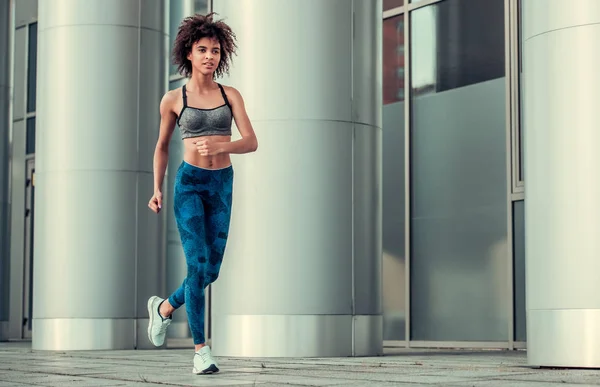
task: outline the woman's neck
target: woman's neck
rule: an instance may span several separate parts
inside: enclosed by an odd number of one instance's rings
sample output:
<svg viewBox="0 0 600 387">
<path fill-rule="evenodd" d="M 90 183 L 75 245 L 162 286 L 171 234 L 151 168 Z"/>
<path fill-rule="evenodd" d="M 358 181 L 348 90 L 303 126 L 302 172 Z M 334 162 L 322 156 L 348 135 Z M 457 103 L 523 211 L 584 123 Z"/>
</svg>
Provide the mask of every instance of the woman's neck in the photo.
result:
<svg viewBox="0 0 600 387">
<path fill-rule="evenodd" d="M 211 90 L 216 87 L 216 83 L 211 75 L 193 74 L 188 83 L 188 90 L 190 85 L 192 88 L 192 92 L 202 92 Z"/>
</svg>

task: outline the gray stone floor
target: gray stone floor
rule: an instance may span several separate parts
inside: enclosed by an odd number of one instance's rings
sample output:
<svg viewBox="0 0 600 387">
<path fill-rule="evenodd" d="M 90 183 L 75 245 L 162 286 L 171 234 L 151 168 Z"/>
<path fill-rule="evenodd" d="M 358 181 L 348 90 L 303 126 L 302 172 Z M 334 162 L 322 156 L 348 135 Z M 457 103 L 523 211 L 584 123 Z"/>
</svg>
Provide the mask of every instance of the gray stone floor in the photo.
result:
<svg viewBox="0 0 600 387">
<path fill-rule="evenodd" d="M 191 374 L 191 349 L 177 349 L 133 351 L 55 352 L 32 352 L 29 343 L 0 343 L 0 386 L 54 386 L 59 387 L 82 386 L 258 386 L 366 386 L 370 387 L 389 386 L 504 386 L 519 387 L 568 386 L 600 386 L 600 370 L 560 369 L 533 369 L 526 366 L 526 354 L 522 351 L 478 351 L 386 349 L 386 356 L 365 358 L 265 359 L 220 358 L 221 373 L 209 376 L 196 376 Z"/>
</svg>

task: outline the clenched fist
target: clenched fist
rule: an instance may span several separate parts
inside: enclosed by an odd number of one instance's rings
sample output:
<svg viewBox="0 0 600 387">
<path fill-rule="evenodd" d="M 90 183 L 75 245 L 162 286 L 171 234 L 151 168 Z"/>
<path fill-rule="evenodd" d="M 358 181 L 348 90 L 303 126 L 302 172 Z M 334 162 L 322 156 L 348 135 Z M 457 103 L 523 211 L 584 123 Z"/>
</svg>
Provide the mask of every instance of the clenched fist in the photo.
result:
<svg viewBox="0 0 600 387">
<path fill-rule="evenodd" d="M 150 200 L 148 206 L 153 212 L 158 213 L 159 213 L 162 207 L 162 194 L 160 191 L 156 191 Z"/>
<path fill-rule="evenodd" d="M 196 147 L 198 152 L 203 156 L 212 156 L 217 155 L 222 152 L 219 142 L 214 141 L 210 139 L 202 139 L 195 142 Z"/>
</svg>

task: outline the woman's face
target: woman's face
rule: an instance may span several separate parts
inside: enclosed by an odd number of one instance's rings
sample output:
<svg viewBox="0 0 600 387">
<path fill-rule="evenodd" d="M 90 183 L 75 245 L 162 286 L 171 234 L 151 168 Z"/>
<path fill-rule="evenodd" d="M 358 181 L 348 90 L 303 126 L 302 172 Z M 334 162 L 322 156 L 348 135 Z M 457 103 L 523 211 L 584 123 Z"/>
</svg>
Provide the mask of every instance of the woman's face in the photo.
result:
<svg viewBox="0 0 600 387">
<path fill-rule="evenodd" d="M 205 37 L 194 43 L 190 52 L 187 57 L 190 61 L 194 72 L 198 72 L 205 76 L 213 75 L 220 62 L 221 56 L 221 51 L 219 43 L 217 39 Z"/>
</svg>

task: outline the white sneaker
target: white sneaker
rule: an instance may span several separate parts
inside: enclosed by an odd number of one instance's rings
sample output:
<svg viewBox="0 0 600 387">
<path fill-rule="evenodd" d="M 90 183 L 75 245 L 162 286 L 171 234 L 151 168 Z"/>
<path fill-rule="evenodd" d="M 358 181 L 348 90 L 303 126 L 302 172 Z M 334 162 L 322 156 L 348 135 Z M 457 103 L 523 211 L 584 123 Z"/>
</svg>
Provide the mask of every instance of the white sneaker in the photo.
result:
<svg viewBox="0 0 600 387">
<path fill-rule="evenodd" d="M 159 314 L 159 307 L 163 299 L 156 296 L 154 296 L 149 298 L 147 305 L 149 314 L 148 337 L 152 344 L 158 347 L 163 345 L 165 339 L 167 327 L 169 326 L 172 320 L 172 317 L 164 318 Z"/>
<path fill-rule="evenodd" d="M 218 366 L 216 361 L 213 357 L 209 346 L 205 346 L 195 353 L 194 358 L 194 363 L 193 374 L 211 374 L 219 372 Z"/>
</svg>

